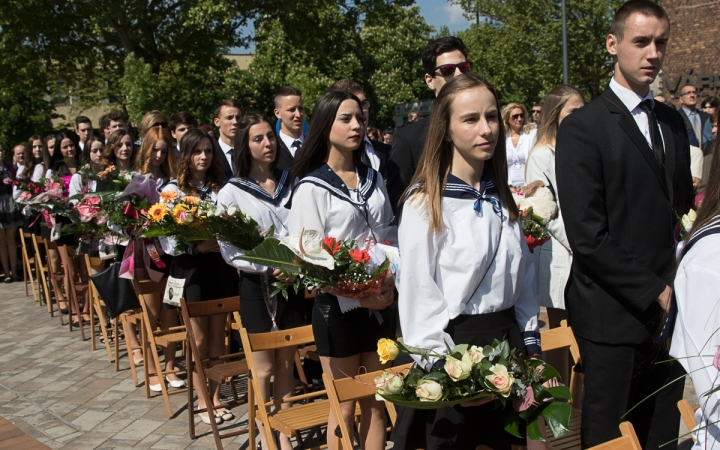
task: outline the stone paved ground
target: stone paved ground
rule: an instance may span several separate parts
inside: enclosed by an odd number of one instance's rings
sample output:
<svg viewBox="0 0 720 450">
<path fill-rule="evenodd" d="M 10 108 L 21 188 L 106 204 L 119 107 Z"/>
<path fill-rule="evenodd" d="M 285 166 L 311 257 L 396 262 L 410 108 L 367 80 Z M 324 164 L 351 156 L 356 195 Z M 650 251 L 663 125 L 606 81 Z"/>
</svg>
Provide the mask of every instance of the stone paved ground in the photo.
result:
<svg viewBox="0 0 720 450">
<path fill-rule="evenodd" d="M 13 423 L 27 433 L 51 448 L 76 449 L 150 448 L 157 449 L 202 449 L 215 447 L 210 426 L 196 420 L 198 439 L 189 439 L 185 393 L 169 397 L 176 416 L 168 420 L 161 396 L 145 399 L 144 388 L 136 388 L 133 384 L 126 358 L 121 359 L 121 371 L 116 373 L 103 348 L 92 353 L 89 341 L 82 342 L 78 331 L 68 332 L 67 327 L 61 328 L 57 317 L 50 318 L 45 307 L 38 306 L 31 297 L 25 297 L 21 283 L 0 284 L 0 329 L 0 415 Z M 246 424 L 246 405 L 234 407 L 235 421 L 221 425 L 222 429 L 237 428 Z M 236 438 L 225 439 L 223 443 L 226 449 L 247 448 L 247 434 Z M 694 404 L 698 403 L 688 379 L 685 396 Z M 687 438 L 682 438 L 682 448 L 689 449 L 693 443 Z M 244 391 L 244 383 L 238 382 L 239 391 Z M 688 433 L 681 423 L 681 435 Z"/>
</svg>

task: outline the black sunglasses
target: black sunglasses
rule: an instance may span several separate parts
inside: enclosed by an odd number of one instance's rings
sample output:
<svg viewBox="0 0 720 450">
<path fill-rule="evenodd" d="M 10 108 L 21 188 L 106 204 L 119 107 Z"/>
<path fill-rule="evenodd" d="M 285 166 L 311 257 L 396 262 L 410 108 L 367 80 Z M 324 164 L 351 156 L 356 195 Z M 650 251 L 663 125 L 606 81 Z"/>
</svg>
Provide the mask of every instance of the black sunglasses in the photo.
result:
<svg viewBox="0 0 720 450">
<path fill-rule="evenodd" d="M 541 110 L 534 110 L 533 108 L 532 113 L 535 114 L 540 114 L 541 112 Z"/>
<path fill-rule="evenodd" d="M 166 122 L 157 122 L 153 124 L 152 127 L 158 126 L 164 128 L 168 129 L 168 123 Z"/>
<path fill-rule="evenodd" d="M 511 119 L 513 120 L 517 120 L 519 118 L 524 117 L 524 114 L 520 113 L 520 114 L 511 115 Z"/>
<path fill-rule="evenodd" d="M 457 67 L 461 73 L 468 73 L 472 67 L 470 62 L 462 62 L 457 64 L 444 64 L 437 67 L 433 69 L 433 75 L 434 77 L 439 70 L 440 75 L 444 77 L 452 76 L 455 72 Z"/>
</svg>

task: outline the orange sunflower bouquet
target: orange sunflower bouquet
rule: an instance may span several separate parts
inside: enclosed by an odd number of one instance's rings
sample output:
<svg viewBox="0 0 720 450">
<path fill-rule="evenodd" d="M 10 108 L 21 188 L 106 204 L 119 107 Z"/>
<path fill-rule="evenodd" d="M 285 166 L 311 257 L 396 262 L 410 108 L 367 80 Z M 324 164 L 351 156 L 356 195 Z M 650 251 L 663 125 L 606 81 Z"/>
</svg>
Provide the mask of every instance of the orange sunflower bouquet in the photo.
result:
<svg viewBox="0 0 720 450">
<path fill-rule="evenodd" d="M 189 196 L 179 197 L 176 192 L 167 191 L 160 193 L 160 201 L 149 208 L 142 218 L 144 222 L 140 236 L 144 238 L 163 237 L 174 237 L 177 241 L 178 250 L 184 251 L 191 242 L 213 239 L 216 235 L 209 225 L 211 218 L 217 214 L 215 205 L 209 200 L 202 200 L 196 196 Z"/>
</svg>

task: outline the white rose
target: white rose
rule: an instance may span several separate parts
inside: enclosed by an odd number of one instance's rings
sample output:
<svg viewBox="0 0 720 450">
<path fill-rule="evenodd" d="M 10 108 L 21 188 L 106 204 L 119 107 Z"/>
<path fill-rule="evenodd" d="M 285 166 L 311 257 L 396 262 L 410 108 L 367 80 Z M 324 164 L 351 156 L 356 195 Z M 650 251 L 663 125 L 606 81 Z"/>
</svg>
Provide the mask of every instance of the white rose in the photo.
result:
<svg viewBox="0 0 720 450">
<path fill-rule="evenodd" d="M 434 381 L 421 379 L 418 382 L 416 389 L 416 396 L 423 402 L 432 402 L 440 400 L 442 396 L 442 386 L 438 383 Z"/>
<path fill-rule="evenodd" d="M 403 389 L 403 380 L 400 376 L 394 375 L 389 380 L 385 388 L 385 392 L 392 395 L 397 395 L 401 393 Z"/>
<path fill-rule="evenodd" d="M 478 347 L 473 345 L 469 349 L 467 353 L 469 357 L 473 364 L 477 364 L 481 362 L 484 357 L 483 353 L 482 352 L 482 348 L 478 348 Z"/>
<path fill-rule="evenodd" d="M 472 366 L 472 362 L 470 359 L 468 354 L 466 353 L 461 360 L 459 360 L 450 356 L 446 356 L 446 361 L 444 367 L 445 370 L 451 378 L 455 381 L 463 380 L 469 377 Z"/>
<path fill-rule="evenodd" d="M 485 377 L 494 387 L 493 391 L 498 393 L 507 398 L 510 395 L 514 381 L 514 377 L 508 373 L 507 368 L 501 364 L 495 364 L 489 370 L 494 373 Z"/>
</svg>

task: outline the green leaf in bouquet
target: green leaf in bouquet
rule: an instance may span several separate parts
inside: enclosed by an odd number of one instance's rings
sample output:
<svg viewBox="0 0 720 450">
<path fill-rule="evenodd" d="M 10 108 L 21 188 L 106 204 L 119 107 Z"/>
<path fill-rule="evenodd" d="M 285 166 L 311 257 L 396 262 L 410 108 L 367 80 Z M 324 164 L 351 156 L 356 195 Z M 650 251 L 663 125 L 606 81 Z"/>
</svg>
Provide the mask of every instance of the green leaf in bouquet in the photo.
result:
<svg viewBox="0 0 720 450">
<path fill-rule="evenodd" d="M 519 438 L 523 438 L 520 433 L 520 425 L 522 419 L 516 411 L 513 411 L 506 417 L 504 429 L 509 433 L 514 436 Z"/>
<path fill-rule="evenodd" d="M 553 398 L 558 399 L 563 399 L 572 400 L 571 390 L 566 386 L 556 386 L 558 387 L 544 388 Z"/>
<path fill-rule="evenodd" d="M 243 255 L 235 257 L 234 260 L 241 260 L 273 268 L 282 270 L 288 273 L 297 274 L 299 270 L 304 264 L 290 249 L 285 246 L 280 244 L 280 241 L 274 238 L 269 238 L 264 240 L 261 244 L 257 246 Z"/>
<path fill-rule="evenodd" d="M 468 346 L 468 344 L 459 344 L 454 347 L 451 352 L 452 353 L 454 354 L 457 353 L 461 355 L 467 352 Z"/>
<path fill-rule="evenodd" d="M 545 382 L 554 378 L 561 379 L 561 377 L 558 371 L 553 367 L 545 363 L 542 375 L 542 381 Z"/>
<path fill-rule="evenodd" d="M 534 419 L 527 422 L 527 437 L 532 440 L 541 441 L 546 441 L 540 430 L 539 422 L 537 418 Z"/>
<path fill-rule="evenodd" d="M 550 402 L 544 409 L 541 414 L 541 415 L 545 420 L 547 426 L 555 438 L 559 437 L 569 432 L 569 421 L 572 410 L 572 406 L 569 404 L 561 402 Z"/>
<path fill-rule="evenodd" d="M 428 352 L 426 349 L 414 347 L 408 345 L 401 342 L 396 342 L 397 345 L 400 351 L 407 354 L 412 354 L 421 356 L 422 361 L 428 360 Z"/>
<path fill-rule="evenodd" d="M 424 376 L 423 379 L 434 381 L 438 381 L 439 382 L 448 378 L 448 374 L 444 371 L 439 371 L 435 372 L 432 372 Z"/>
<path fill-rule="evenodd" d="M 417 409 L 429 410 L 433 409 L 437 409 L 445 407 L 449 407 L 491 396 L 494 394 L 487 392 L 476 393 L 475 395 L 452 400 L 441 400 L 433 402 L 422 402 L 417 399 L 410 400 L 405 397 L 398 395 L 380 394 L 383 398 L 392 403 L 401 406 Z"/>
<path fill-rule="evenodd" d="M 510 355 L 510 350 L 509 342 L 504 340 L 500 343 L 499 344 L 496 348 L 498 350 L 500 358 L 503 360 L 507 360 Z"/>
</svg>

